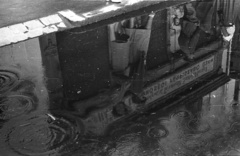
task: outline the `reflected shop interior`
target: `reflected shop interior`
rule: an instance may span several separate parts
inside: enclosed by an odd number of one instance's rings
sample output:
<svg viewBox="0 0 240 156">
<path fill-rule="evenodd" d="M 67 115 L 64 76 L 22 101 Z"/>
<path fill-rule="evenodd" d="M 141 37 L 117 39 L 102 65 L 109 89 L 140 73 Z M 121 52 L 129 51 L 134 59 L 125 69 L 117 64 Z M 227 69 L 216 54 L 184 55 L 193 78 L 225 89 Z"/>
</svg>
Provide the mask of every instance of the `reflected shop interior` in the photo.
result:
<svg viewBox="0 0 240 156">
<path fill-rule="evenodd" d="M 84 31 L 79 27 L 55 32 L 27 39 L 23 41 L 0 46 L 0 155 L 7 156 L 176 156 L 231 156 L 240 155 L 240 109 L 239 105 L 240 69 L 240 40 L 239 35 L 240 29 L 240 0 L 208 0 L 202 1 L 181 2 L 177 5 L 169 6 L 163 9 L 146 11 L 137 11 L 125 17 L 111 18 L 108 23 Z M 62 24 L 71 25 L 71 21 L 59 15 L 59 20 Z M 86 16 L 96 16 L 102 9 L 87 13 Z"/>
</svg>

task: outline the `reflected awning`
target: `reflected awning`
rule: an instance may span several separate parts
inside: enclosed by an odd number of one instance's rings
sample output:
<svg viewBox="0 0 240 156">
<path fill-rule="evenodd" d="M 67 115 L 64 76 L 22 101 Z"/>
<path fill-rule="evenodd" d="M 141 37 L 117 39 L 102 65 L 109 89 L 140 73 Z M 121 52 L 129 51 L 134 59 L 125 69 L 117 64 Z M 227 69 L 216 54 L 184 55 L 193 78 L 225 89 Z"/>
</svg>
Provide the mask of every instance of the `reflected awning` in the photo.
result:
<svg viewBox="0 0 240 156">
<path fill-rule="evenodd" d="M 191 0 L 183 0 L 179 1 L 175 0 L 167 1 L 160 0 L 148 1 L 144 1 L 130 0 L 125 3 L 111 3 L 104 0 L 88 1 L 90 0 L 50 0 L 39 0 L 35 1 L 29 0 L 0 0 L 0 14 L 1 18 L 0 23 L 0 46 L 3 46 L 22 41 L 32 38 L 59 31 L 70 29 L 77 27 L 83 28 L 79 31 L 83 31 L 101 26 L 117 21 L 139 15 L 145 14 L 154 11 L 163 9 L 169 6 L 176 5 L 186 2 Z"/>
</svg>

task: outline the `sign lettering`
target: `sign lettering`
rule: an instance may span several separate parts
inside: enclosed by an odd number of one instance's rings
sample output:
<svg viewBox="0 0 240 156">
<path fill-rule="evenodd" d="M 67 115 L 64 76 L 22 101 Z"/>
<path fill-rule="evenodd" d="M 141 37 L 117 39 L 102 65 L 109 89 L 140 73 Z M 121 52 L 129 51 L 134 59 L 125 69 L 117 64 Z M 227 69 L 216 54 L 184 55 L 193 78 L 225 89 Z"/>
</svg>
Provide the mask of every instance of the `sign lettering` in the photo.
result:
<svg viewBox="0 0 240 156">
<path fill-rule="evenodd" d="M 146 103 L 148 104 L 169 93 L 190 82 L 207 73 L 213 70 L 214 66 L 214 56 L 211 57 L 205 60 L 178 73 L 170 77 L 156 83 L 149 87 L 144 90 L 144 95 L 147 99 L 147 101 Z"/>
</svg>

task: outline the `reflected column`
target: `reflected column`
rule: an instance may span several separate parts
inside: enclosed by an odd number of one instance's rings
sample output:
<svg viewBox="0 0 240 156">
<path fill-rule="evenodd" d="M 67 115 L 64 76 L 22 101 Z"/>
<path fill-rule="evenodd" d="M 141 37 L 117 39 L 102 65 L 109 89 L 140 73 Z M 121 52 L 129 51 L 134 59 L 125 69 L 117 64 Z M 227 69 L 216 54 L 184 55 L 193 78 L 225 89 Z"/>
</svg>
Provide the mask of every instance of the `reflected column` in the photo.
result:
<svg viewBox="0 0 240 156">
<path fill-rule="evenodd" d="M 235 83 L 234 96 L 234 101 L 238 101 L 239 99 L 239 83 L 240 83 L 239 79 L 236 79 Z"/>
</svg>

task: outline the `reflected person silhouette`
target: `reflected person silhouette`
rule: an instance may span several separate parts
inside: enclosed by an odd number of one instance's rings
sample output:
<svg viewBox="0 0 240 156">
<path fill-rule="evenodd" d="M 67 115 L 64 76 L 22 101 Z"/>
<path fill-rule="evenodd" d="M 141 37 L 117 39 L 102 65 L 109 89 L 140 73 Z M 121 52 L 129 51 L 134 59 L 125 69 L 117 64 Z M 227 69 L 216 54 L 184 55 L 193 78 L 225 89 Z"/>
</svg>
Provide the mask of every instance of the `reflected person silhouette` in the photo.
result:
<svg viewBox="0 0 240 156">
<path fill-rule="evenodd" d="M 171 53 L 175 53 L 176 51 L 180 50 L 180 48 L 179 44 L 178 39 L 180 35 L 181 30 L 180 19 L 178 17 L 174 17 L 172 23 L 170 30 L 170 42 L 171 44 L 170 49 Z"/>
<path fill-rule="evenodd" d="M 215 1 L 210 1 L 205 3 L 204 4 L 199 2 L 191 3 L 187 3 L 184 7 L 184 16 L 180 19 L 181 31 L 180 35 L 178 39 L 181 50 L 185 53 L 185 60 L 188 61 L 193 61 L 195 57 L 196 50 L 201 47 L 203 47 L 209 43 L 211 41 L 218 39 L 220 33 L 215 30 L 214 30 L 216 26 L 218 23 L 213 20 L 216 18 L 216 14 L 214 12 L 214 8 L 213 3 Z"/>
<path fill-rule="evenodd" d="M 187 62 L 188 61 L 193 61 L 194 57 L 194 52 L 196 48 L 200 35 L 201 28 L 200 30 L 199 25 L 197 18 L 194 18 L 192 17 L 194 12 L 188 12 L 184 14 L 183 18 L 180 19 L 180 24 L 182 29 L 181 30 L 180 36 L 179 36 L 178 40 L 181 50 L 185 53 Z M 190 16 L 192 18 L 187 18 Z M 194 19 L 196 20 L 193 20 Z"/>
</svg>

